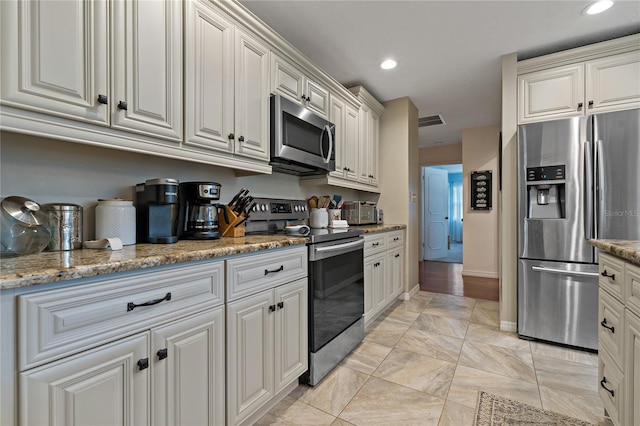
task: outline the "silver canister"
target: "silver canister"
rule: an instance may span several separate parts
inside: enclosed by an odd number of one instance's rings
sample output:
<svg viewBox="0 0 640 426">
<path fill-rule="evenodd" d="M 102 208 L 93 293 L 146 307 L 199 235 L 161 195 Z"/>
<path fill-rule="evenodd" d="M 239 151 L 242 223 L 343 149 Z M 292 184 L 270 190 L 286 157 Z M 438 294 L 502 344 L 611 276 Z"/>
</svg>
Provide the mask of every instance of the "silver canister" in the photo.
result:
<svg viewBox="0 0 640 426">
<path fill-rule="evenodd" d="M 48 222 L 51 238 L 46 250 L 55 251 L 64 251 L 78 249 L 82 247 L 83 237 L 83 207 L 79 205 L 67 203 L 53 203 L 43 205 L 43 209 L 48 216 Z"/>
</svg>

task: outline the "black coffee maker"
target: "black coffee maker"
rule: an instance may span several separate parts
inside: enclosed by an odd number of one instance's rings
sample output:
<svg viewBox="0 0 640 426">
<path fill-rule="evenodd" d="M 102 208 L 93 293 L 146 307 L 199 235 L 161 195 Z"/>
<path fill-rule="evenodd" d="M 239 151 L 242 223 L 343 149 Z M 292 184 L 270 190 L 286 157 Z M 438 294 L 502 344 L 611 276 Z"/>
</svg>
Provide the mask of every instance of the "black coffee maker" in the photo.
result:
<svg viewBox="0 0 640 426">
<path fill-rule="evenodd" d="M 176 243 L 178 239 L 178 223 L 179 207 L 178 192 L 179 184 L 178 180 L 170 178 L 147 179 L 144 183 L 136 184 L 136 221 L 137 243 L 147 242 L 152 243 Z"/>
<path fill-rule="evenodd" d="M 218 207 L 217 203 L 220 199 L 221 187 L 220 183 L 210 182 L 184 182 L 179 185 L 180 212 L 179 219 L 179 238 L 184 239 L 215 239 L 220 238 L 218 214 Z"/>
</svg>

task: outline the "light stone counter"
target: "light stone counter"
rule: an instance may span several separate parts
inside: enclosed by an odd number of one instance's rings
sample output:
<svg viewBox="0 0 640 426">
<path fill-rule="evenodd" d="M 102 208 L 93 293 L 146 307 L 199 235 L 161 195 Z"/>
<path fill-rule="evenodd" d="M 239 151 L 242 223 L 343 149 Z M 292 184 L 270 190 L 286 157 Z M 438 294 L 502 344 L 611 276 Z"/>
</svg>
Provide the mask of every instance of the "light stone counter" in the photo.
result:
<svg viewBox="0 0 640 426">
<path fill-rule="evenodd" d="M 391 224 L 375 224 L 371 225 L 351 225 L 350 228 L 355 229 L 362 230 L 366 234 L 373 233 L 386 232 L 396 230 L 406 229 L 407 225 Z"/>
<path fill-rule="evenodd" d="M 623 259 L 635 265 L 640 266 L 640 241 L 622 240 L 592 239 L 588 242 L 602 251 Z"/>
<path fill-rule="evenodd" d="M 196 241 L 182 240 L 174 244 L 141 244 L 126 246 L 121 250 L 114 251 L 101 249 L 84 249 L 68 251 L 48 252 L 25 256 L 0 259 L 0 290 L 10 289 L 127 271 L 246 253 L 307 243 L 307 238 L 281 235 L 253 235 L 239 238 L 223 238 L 216 240 Z"/>
</svg>

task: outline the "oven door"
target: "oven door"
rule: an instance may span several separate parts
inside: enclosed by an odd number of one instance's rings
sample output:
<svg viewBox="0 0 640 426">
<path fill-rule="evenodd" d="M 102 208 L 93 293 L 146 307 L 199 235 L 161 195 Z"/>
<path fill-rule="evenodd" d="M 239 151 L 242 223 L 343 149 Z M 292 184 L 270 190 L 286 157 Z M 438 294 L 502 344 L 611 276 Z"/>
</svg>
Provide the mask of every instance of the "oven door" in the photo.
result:
<svg viewBox="0 0 640 426">
<path fill-rule="evenodd" d="M 310 352 L 316 352 L 325 345 L 362 317 L 364 313 L 364 287 L 363 254 L 364 241 L 362 237 L 309 245 L 309 334 Z"/>
</svg>

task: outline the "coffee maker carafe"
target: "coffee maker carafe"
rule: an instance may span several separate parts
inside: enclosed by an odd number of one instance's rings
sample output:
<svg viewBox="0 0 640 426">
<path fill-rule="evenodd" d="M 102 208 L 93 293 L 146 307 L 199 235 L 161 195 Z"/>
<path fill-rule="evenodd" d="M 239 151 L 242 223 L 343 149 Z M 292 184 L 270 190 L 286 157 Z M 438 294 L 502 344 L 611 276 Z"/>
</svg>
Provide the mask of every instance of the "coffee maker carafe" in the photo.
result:
<svg viewBox="0 0 640 426">
<path fill-rule="evenodd" d="M 215 239 L 220 238 L 218 215 L 218 207 L 217 203 L 220 199 L 221 187 L 220 183 L 210 182 L 184 182 L 179 185 L 180 210 L 179 223 L 179 237 L 182 239 Z"/>
<path fill-rule="evenodd" d="M 175 243 L 178 239 L 178 217 L 179 211 L 178 190 L 179 180 L 169 178 L 148 179 L 144 183 L 136 184 L 136 212 L 137 218 L 136 222 L 137 238 L 138 243 L 148 242 L 153 243 Z"/>
</svg>

